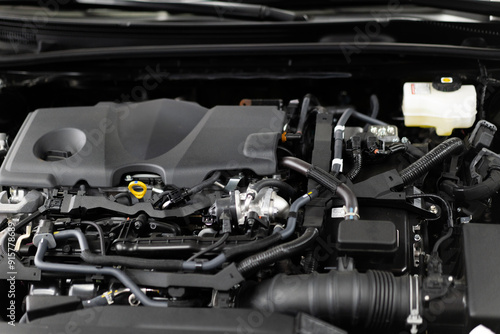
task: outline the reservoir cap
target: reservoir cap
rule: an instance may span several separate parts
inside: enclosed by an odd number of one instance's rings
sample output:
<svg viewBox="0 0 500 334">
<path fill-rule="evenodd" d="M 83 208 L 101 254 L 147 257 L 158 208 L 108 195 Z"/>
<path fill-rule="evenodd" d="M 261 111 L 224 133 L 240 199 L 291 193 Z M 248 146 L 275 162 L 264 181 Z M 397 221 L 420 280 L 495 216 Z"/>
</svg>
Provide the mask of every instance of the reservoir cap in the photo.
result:
<svg viewBox="0 0 500 334">
<path fill-rule="evenodd" d="M 462 84 L 461 80 L 457 77 L 453 76 L 439 76 L 441 77 L 436 77 L 433 81 L 432 85 L 434 89 L 444 92 L 453 92 L 458 90 L 461 88 Z"/>
</svg>

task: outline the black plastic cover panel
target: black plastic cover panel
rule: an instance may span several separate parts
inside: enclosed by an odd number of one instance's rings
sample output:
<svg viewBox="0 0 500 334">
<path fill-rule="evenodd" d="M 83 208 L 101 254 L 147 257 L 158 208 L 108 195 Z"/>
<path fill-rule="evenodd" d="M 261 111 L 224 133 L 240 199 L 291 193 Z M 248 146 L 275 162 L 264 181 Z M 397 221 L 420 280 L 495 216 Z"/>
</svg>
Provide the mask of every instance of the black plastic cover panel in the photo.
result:
<svg viewBox="0 0 500 334">
<path fill-rule="evenodd" d="M 284 112 L 269 106 L 218 106 L 212 109 L 206 109 L 194 103 L 162 99 L 144 102 L 121 104 L 106 102 L 90 107 L 80 107 L 40 109 L 29 114 L 13 143 L 0 170 L 0 184 L 36 188 L 74 185 L 81 180 L 94 187 L 107 187 L 116 186 L 124 174 L 138 172 L 152 172 L 160 175 L 165 183 L 188 188 L 200 182 L 212 171 L 248 169 L 259 175 L 268 175 L 275 172 L 277 163 L 276 150 L 284 120 Z"/>
<path fill-rule="evenodd" d="M 395 224 L 390 221 L 364 220 L 345 220 L 339 223 L 337 238 L 338 249 L 342 251 L 369 251 L 373 252 L 380 251 L 392 252 L 397 250 L 398 245 L 397 230 Z"/>
<path fill-rule="evenodd" d="M 498 283 L 500 275 L 500 225 L 477 224 L 464 224 L 463 229 L 463 243 L 467 288 L 467 300 L 469 316 L 469 326 L 471 329 L 478 325 L 483 324 L 496 333 L 500 332 L 500 289 L 498 289 Z"/>
</svg>

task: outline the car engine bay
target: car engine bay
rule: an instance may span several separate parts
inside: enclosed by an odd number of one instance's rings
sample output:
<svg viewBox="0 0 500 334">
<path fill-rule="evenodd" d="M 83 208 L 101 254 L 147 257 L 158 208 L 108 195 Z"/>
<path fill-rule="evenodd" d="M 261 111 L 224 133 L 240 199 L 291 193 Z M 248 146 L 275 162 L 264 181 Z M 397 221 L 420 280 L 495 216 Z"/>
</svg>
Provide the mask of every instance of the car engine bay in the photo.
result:
<svg viewBox="0 0 500 334">
<path fill-rule="evenodd" d="M 1 117 L 0 151 L 3 161 L 0 171 L 1 280 L 4 292 L 15 289 L 16 320 L 29 324 L 66 323 L 93 309 L 117 327 L 139 322 L 155 327 L 166 316 L 173 334 L 181 321 L 199 319 L 192 332 L 203 332 L 210 324 L 227 333 L 402 333 L 467 333 L 479 324 L 500 331 L 500 291 L 498 281 L 500 171 L 498 101 L 495 81 L 488 87 L 474 66 L 463 70 L 394 73 L 376 80 L 377 72 L 360 75 L 336 72 L 329 78 L 267 79 L 192 77 L 183 81 L 177 73 L 124 80 L 127 85 L 110 89 L 112 79 L 100 81 L 88 75 L 62 74 L 39 80 L 14 72 L 4 77 L 0 107 L 14 111 Z M 435 120 L 413 108 L 421 103 L 427 108 L 438 107 Z M 468 96 L 422 102 L 414 98 L 447 98 L 460 92 Z M 128 91 L 133 95 L 141 91 L 140 98 L 120 98 L 116 92 Z M 9 322 L 9 304 L 4 305 L 3 321 Z"/>
</svg>

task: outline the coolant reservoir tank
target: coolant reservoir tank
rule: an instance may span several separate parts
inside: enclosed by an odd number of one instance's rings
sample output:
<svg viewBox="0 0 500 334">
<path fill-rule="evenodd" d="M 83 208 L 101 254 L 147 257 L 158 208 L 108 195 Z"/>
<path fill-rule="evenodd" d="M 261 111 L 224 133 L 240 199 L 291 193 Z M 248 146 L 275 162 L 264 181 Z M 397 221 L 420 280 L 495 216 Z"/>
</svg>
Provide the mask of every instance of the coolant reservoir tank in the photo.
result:
<svg viewBox="0 0 500 334">
<path fill-rule="evenodd" d="M 474 85 L 462 85 L 459 79 L 454 77 L 440 77 L 431 82 L 409 82 L 404 84 L 403 93 L 403 103 L 402 108 L 404 116 L 405 125 L 409 127 L 434 127 L 438 135 L 443 136 L 449 136 L 455 128 L 469 128 L 474 124 L 476 113 L 476 91 Z"/>
</svg>

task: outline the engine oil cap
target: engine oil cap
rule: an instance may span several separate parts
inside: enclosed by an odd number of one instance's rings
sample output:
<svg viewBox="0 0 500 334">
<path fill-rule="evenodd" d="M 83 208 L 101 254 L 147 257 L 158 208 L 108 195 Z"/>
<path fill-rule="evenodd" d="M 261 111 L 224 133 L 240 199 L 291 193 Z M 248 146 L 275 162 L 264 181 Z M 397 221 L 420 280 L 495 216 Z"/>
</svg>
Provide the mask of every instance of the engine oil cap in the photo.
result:
<svg viewBox="0 0 500 334">
<path fill-rule="evenodd" d="M 434 79 L 432 83 L 432 87 L 437 90 L 443 92 L 453 92 L 458 90 L 461 88 L 462 84 L 461 80 L 458 77 L 454 76 L 439 76 Z"/>
<path fill-rule="evenodd" d="M 131 181 L 128 186 L 128 190 L 138 199 L 142 199 L 146 193 L 147 189 L 147 185 L 140 181 Z"/>
</svg>

